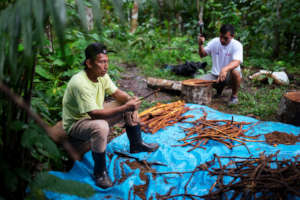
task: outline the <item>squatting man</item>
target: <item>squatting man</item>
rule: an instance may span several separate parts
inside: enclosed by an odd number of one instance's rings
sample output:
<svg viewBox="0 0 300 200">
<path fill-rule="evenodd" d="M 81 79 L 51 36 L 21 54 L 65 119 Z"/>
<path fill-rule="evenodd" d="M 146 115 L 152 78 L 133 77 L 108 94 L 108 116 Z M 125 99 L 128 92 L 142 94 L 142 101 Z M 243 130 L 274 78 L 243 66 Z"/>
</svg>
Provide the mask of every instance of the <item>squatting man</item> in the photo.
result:
<svg viewBox="0 0 300 200">
<path fill-rule="evenodd" d="M 203 46 L 205 39 L 201 34 L 198 38 L 199 50 L 199 54 L 201 58 L 210 55 L 212 58 L 212 68 L 211 73 L 205 75 L 199 78 L 205 80 L 217 80 L 217 83 L 212 86 L 218 91 L 214 97 L 217 98 L 221 96 L 223 89 L 225 85 L 230 85 L 232 89 L 232 94 L 228 104 L 238 104 L 238 92 L 241 83 L 242 77 L 240 65 L 243 61 L 243 48 L 242 44 L 238 41 L 234 39 L 234 27 L 229 24 L 224 24 L 220 29 L 220 35 L 208 42 L 208 43 L 204 48 Z"/>
<path fill-rule="evenodd" d="M 110 127 L 117 122 L 124 121 L 127 135 L 130 143 L 130 153 L 145 152 L 152 152 L 158 149 L 158 144 L 153 144 L 144 143 L 142 139 L 140 126 L 138 116 L 138 111 L 141 101 L 136 97 L 132 97 L 125 92 L 117 88 L 107 73 L 109 68 L 109 61 L 106 46 L 100 43 L 91 43 L 85 50 L 85 59 L 83 63 L 85 67 L 82 71 L 74 75 L 68 83 L 63 99 L 63 126 L 69 137 L 72 145 L 79 147 L 85 143 L 89 143 L 92 152 L 92 156 L 95 164 L 94 166 L 93 177 L 97 186 L 103 188 L 107 188 L 112 186 L 112 182 L 108 175 L 106 165 L 106 151 L 107 139 Z M 106 94 L 110 95 L 115 99 L 115 103 L 109 104 L 104 104 L 104 99 Z"/>
</svg>

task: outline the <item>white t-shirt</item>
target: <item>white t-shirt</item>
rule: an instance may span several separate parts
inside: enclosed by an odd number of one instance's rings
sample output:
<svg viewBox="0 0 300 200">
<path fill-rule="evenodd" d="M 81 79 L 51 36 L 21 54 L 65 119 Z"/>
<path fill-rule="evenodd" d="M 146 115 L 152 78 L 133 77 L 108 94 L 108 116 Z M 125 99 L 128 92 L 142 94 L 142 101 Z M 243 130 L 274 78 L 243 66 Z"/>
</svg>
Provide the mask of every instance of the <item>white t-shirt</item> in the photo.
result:
<svg viewBox="0 0 300 200">
<path fill-rule="evenodd" d="M 208 55 L 212 56 L 212 64 L 213 62 L 212 70 L 211 74 L 218 76 L 222 68 L 227 65 L 232 61 L 235 60 L 239 60 L 242 64 L 243 60 L 243 47 L 241 43 L 233 38 L 232 39 L 228 45 L 224 46 L 221 44 L 220 39 L 218 36 L 210 41 L 204 49 Z M 240 70 L 240 66 L 239 66 L 235 69 Z"/>
</svg>

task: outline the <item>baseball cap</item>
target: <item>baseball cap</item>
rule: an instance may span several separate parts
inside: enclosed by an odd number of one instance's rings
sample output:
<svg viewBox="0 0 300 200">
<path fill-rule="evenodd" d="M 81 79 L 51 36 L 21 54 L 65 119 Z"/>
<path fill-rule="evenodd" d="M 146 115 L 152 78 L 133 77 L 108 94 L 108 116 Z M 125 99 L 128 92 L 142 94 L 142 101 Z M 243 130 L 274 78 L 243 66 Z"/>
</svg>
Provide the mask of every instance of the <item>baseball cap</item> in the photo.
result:
<svg viewBox="0 0 300 200">
<path fill-rule="evenodd" d="M 93 43 L 89 45 L 88 45 L 86 49 L 85 50 L 85 59 L 82 64 L 85 65 L 86 65 L 86 61 L 87 59 L 91 59 L 95 58 L 98 54 L 107 54 L 109 52 L 113 52 L 115 51 L 107 50 L 107 49 L 105 45 L 101 43 Z"/>
</svg>

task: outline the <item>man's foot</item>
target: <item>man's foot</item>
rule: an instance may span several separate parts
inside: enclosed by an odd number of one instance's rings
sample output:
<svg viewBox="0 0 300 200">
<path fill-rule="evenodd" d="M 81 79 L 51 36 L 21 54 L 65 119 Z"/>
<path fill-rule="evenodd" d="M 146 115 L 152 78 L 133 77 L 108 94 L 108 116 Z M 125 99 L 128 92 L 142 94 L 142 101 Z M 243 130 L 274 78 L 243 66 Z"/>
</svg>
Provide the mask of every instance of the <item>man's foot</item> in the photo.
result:
<svg viewBox="0 0 300 200">
<path fill-rule="evenodd" d="M 113 186 L 112 182 L 109 176 L 108 175 L 107 171 L 105 171 L 101 174 L 94 175 L 95 184 L 99 187 L 103 188 L 104 189 L 108 188 Z"/>
<path fill-rule="evenodd" d="M 239 100 L 238 102 L 238 97 L 232 96 L 231 95 L 230 101 L 229 99 L 228 105 L 234 105 L 238 104 Z"/>
<path fill-rule="evenodd" d="M 156 151 L 159 147 L 159 145 L 155 143 L 148 143 L 140 142 L 142 143 L 134 144 L 130 144 L 130 153 L 148 152 L 152 152 Z"/>
<path fill-rule="evenodd" d="M 152 152 L 156 151 L 159 147 L 159 145 L 155 143 L 145 143 L 142 138 L 141 134 L 141 130 L 140 125 L 136 125 L 138 126 L 125 126 L 127 135 L 130 142 L 130 153 L 147 152 Z"/>
<path fill-rule="evenodd" d="M 112 187 L 112 182 L 108 174 L 106 167 L 106 159 L 105 155 L 106 153 L 105 151 L 100 153 L 92 152 L 92 156 L 94 160 L 95 165 L 94 166 L 94 170 L 93 177 L 97 186 L 102 188 L 104 189 L 110 187 Z"/>
</svg>

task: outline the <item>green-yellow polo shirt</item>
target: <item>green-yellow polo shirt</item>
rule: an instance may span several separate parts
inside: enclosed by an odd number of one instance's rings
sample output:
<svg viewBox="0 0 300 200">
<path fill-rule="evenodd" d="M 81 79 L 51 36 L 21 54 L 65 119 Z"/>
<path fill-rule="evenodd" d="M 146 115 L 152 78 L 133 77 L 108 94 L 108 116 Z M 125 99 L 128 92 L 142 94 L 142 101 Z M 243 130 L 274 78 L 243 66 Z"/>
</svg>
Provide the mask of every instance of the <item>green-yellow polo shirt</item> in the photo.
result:
<svg viewBox="0 0 300 200">
<path fill-rule="evenodd" d="M 118 89 L 112 81 L 108 74 L 104 74 L 106 75 L 98 78 L 98 82 L 92 82 L 88 77 L 84 69 L 78 73 L 73 76 L 69 82 L 65 91 L 63 99 L 63 112 L 62 116 L 63 120 L 63 127 L 66 132 L 68 132 L 72 126 L 74 122 L 84 118 L 91 118 L 87 113 L 93 110 L 99 109 L 103 109 L 103 105 L 105 96 L 105 94 L 112 94 Z"/>
</svg>

